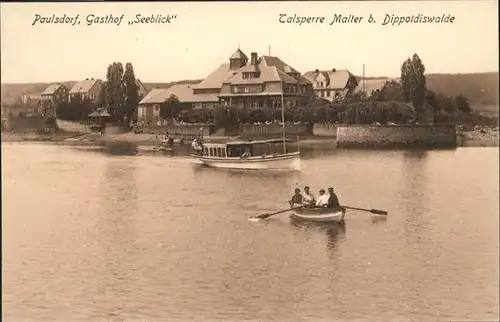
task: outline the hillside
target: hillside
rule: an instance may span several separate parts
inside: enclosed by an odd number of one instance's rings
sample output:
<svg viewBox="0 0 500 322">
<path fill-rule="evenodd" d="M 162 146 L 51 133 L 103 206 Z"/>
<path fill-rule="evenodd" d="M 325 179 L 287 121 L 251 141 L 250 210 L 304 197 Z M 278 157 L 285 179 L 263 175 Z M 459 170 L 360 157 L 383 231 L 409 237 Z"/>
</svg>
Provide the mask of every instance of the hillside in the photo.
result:
<svg viewBox="0 0 500 322">
<path fill-rule="evenodd" d="M 49 85 L 51 83 L 20 83 L 18 84 L 10 83 L 3 84 L 2 82 L 1 87 L 1 98 L 2 100 L 6 98 L 10 99 L 15 98 L 21 95 L 26 94 L 39 94 L 45 90 Z M 144 86 L 149 90 L 156 88 L 168 88 L 173 85 L 177 84 L 192 83 L 197 83 L 201 82 L 201 78 L 200 80 L 184 80 L 172 82 L 163 83 L 151 82 L 143 82 Z M 70 89 L 77 81 L 67 81 L 62 83 Z"/>
<path fill-rule="evenodd" d="M 499 85 L 499 75 L 496 71 L 491 73 L 457 74 L 427 74 L 427 80 L 428 88 L 437 92 L 452 96 L 460 94 L 466 96 L 473 107 L 481 106 L 489 106 L 493 109 L 496 109 L 499 103 L 498 91 Z M 30 83 L 26 84 L 1 84 L 1 98 L 14 98 L 24 94 L 40 94 L 49 84 L 47 83 Z M 182 81 L 164 83 L 144 82 L 144 84 L 148 89 L 159 88 L 167 88 L 178 83 L 197 83 L 202 80 L 180 80 Z M 369 84 L 376 85 L 375 82 L 383 83 L 383 78 L 372 77 L 367 79 Z M 68 82 L 64 83 L 72 86 L 75 82 Z"/>
</svg>

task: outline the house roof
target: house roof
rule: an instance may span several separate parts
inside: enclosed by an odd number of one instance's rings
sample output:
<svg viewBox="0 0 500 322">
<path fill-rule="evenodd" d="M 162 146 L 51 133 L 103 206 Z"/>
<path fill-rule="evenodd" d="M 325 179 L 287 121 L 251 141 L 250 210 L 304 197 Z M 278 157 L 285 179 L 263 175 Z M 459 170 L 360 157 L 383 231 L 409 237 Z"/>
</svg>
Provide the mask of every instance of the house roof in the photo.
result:
<svg viewBox="0 0 500 322">
<path fill-rule="evenodd" d="M 205 79 L 194 87 L 198 89 L 220 89 L 224 80 L 233 75 L 236 72 L 229 69 L 229 63 L 222 64 L 205 78 Z"/>
<path fill-rule="evenodd" d="M 304 77 L 308 79 L 310 82 L 314 83 L 316 79 L 319 75 L 323 75 L 323 76 L 327 81 L 327 85 L 323 88 L 332 89 L 344 89 L 346 86 L 349 79 L 355 76 L 347 70 L 320 70 L 314 71 L 309 71 L 304 74 Z"/>
<path fill-rule="evenodd" d="M 90 114 L 89 113 L 89 117 L 108 117 L 112 116 L 108 113 L 106 109 L 100 109 L 95 111 Z"/>
<path fill-rule="evenodd" d="M 371 95 L 372 91 L 377 90 L 381 90 L 386 82 L 391 81 L 396 79 L 389 79 L 385 78 L 383 79 L 367 79 L 359 80 L 358 85 L 355 90 L 355 92 L 361 92 L 364 90 L 369 95 Z"/>
<path fill-rule="evenodd" d="M 239 84 L 259 84 L 267 82 L 274 82 L 285 81 L 286 83 L 299 84 L 310 84 L 310 81 L 304 77 L 296 70 L 284 62 L 280 58 L 273 56 L 262 56 L 258 59 L 258 63 L 256 66 L 248 62 L 247 65 L 237 70 L 229 70 L 229 63 L 222 64 L 205 78 L 202 82 L 194 86 L 193 88 L 200 89 L 220 89 L 224 83 Z M 242 72 L 254 72 L 256 71 L 260 71 L 260 77 L 257 79 L 243 79 Z M 235 59 L 240 57 L 247 59 L 247 56 L 239 49 L 230 57 Z M 288 75 L 287 73 L 296 73 L 299 78 L 298 80 Z"/>
<path fill-rule="evenodd" d="M 296 70 L 289 66 L 280 59 L 273 56 L 263 56 L 258 61 L 258 65 L 251 65 L 251 63 L 239 69 L 230 77 L 223 81 L 223 83 L 238 84 L 260 84 L 270 82 L 278 82 L 282 81 L 287 83 L 296 84 L 308 84 L 309 82 L 299 74 Z M 260 71 L 260 77 L 252 79 L 243 79 L 243 72 L 250 72 L 256 71 Z M 287 74 L 288 73 L 295 73 L 300 76 L 298 80 Z"/>
<path fill-rule="evenodd" d="M 141 104 L 159 104 L 164 102 L 166 100 L 159 96 L 159 95 L 165 91 L 167 90 L 165 89 L 156 88 L 149 91 L 145 97 L 138 103 Z M 158 95 L 158 98 L 155 97 L 157 97 Z"/>
<path fill-rule="evenodd" d="M 164 102 L 172 95 L 177 96 L 180 102 L 184 103 L 203 102 L 219 102 L 218 93 L 209 93 L 193 94 L 193 84 L 177 84 L 172 86 L 167 89 L 152 89 L 139 103 L 139 105 L 148 104 L 160 104 Z"/>
<path fill-rule="evenodd" d="M 55 83 L 57 84 L 51 84 L 39 95 L 51 95 L 55 93 L 59 88 L 59 87 L 63 85 L 59 83 Z"/>
<path fill-rule="evenodd" d="M 139 85 L 139 92 L 141 88 L 147 93 L 148 93 L 148 89 L 146 87 L 140 80 L 141 79 L 136 79 L 136 83 L 138 87 Z"/>
<path fill-rule="evenodd" d="M 248 60 L 248 57 L 238 48 L 230 57 L 230 59 L 244 59 Z"/>
<path fill-rule="evenodd" d="M 93 87 L 96 82 L 101 81 L 98 79 L 88 79 L 77 82 L 74 86 L 73 86 L 69 92 L 71 94 L 75 94 L 82 93 L 82 94 L 86 93 Z"/>
</svg>

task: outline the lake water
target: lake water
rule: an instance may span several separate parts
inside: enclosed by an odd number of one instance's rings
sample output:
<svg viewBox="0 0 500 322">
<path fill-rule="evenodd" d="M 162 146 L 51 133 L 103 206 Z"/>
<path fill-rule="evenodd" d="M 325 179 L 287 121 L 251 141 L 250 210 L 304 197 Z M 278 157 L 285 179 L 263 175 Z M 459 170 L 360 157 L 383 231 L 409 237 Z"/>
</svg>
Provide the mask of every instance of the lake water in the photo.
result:
<svg viewBox="0 0 500 322">
<path fill-rule="evenodd" d="M 447 151 L 365 151 L 348 150 L 312 151 L 304 153 L 301 173 L 235 172 L 202 168 L 188 158 L 153 155 L 132 156 L 101 152 L 97 150 L 42 144 L 2 144 L 2 183 L 3 321 L 177 320 L 256 320 L 291 321 L 299 320 L 430 321 L 446 320 L 495 321 L 499 315 L 499 197 L 498 148 L 464 148 Z M 296 224 L 291 221 L 286 213 L 258 222 L 248 221 L 249 216 L 283 209 L 297 183 L 301 188 L 308 183 L 316 193 L 321 188 L 334 187 L 343 205 L 383 209 L 389 212 L 387 219 L 357 211 L 347 212 L 345 227 Z"/>
</svg>

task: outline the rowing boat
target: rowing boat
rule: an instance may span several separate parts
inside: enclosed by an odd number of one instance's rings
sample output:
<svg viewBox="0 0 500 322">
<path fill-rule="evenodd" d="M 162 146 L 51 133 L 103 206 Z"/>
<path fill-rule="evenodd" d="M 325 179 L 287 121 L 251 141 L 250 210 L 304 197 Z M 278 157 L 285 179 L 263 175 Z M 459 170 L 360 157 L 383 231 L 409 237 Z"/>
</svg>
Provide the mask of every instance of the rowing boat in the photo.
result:
<svg viewBox="0 0 500 322">
<path fill-rule="evenodd" d="M 290 217 L 294 219 L 303 221 L 326 222 L 343 222 L 346 211 L 345 209 L 316 207 L 311 208 L 307 207 L 299 207 L 302 205 L 294 204 L 290 208 L 298 208 L 293 210 L 292 211 Z"/>
</svg>

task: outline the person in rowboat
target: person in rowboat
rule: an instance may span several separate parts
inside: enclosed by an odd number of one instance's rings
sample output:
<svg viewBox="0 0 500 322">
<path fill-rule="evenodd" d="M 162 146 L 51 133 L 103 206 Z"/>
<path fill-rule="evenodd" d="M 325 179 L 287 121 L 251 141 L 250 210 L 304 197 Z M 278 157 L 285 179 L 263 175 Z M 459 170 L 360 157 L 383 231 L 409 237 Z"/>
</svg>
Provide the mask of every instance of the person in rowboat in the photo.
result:
<svg viewBox="0 0 500 322">
<path fill-rule="evenodd" d="M 317 202 L 316 200 L 316 207 L 327 207 L 329 200 L 329 196 L 325 194 L 325 190 L 324 189 L 320 189 L 319 193 L 320 195 L 318 198 Z"/>
<path fill-rule="evenodd" d="M 337 195 L 334 193 L 334 189 L 331 187 L 328 188 L 329 196 L 327 206 L 329 208 L 341 208 L 340 205 Z"/>
<path fill-rule="evenodd" d="M 315 200 L 315 199 L 311 192 L 310 193 L 310 188 L 309 186 L 305 186 L 304 188 L 304 192 L 302 196 L 303 197 L 302 199 L 304 204 L 310 204 L 308 205 L 314 204 Z"/>
<path fill-rule="evenodd" d="M 294 204 L 302 204 L 303 199 L 302 196 L 301 192 L 299 188 L 296 188 L 294 194 L 289 202 L 291 206 Z"/>
</svg>

